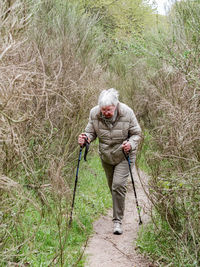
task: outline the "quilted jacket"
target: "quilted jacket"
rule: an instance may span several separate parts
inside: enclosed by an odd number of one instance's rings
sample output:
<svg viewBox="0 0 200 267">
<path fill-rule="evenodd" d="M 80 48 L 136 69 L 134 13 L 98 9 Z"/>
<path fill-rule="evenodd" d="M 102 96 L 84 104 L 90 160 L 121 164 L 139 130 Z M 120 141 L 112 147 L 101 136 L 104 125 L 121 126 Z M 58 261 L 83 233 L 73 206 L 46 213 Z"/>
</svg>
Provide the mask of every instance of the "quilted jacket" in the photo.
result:
<svg viewBox="0 0 200 267">
<path fill-rule="evenodd" d="M 124 155 L 122 149 L 122 144 L 124 140 L 129 140 L 132 148 L 130 152 L 130 157 L 135 160 L 138 145 L 141 138 L 141 129 L 139 125 L 135 115 L 132 109 L 123 103 L 119 102 L 117 106 L 117 117 L 114 123 L 112 129 L 107 126 L 102 118 L 99 106 L 95 106 L 95 107 L 91 109 L 88 123 L 85 130 L 86 135 L 90 138 L 91 141 L 95 140 L 98 136 L 99 140 L 99 153 L 102 160 L 108 164 L 115 165 L 124 160 Z"/>
</svg>

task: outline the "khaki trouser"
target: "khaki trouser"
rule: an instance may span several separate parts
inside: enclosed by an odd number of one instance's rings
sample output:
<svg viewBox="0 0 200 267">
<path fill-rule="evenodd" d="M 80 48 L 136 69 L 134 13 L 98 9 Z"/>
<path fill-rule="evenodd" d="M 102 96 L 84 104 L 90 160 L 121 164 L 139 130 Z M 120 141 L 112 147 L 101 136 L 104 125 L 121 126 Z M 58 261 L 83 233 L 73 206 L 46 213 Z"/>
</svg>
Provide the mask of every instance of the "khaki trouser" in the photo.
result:
<svg viewBox="0 0 200 267">
<path fill-rule="evenodd" d="M 111 165 L 103 161 L 102 160 L 102 165 L 105 171 L 109 187 L 112 195 L 113 205 L 113 221 L 122 223 L 121 222 L 123 218 L 124 214 L 125 204 L 125 197 L 127 189 L 126 187 L 129 174 L 129 169 L 127 160 L 122 160 L 119 164 L 115 165 Z M 131 163 L 133 162 L 132 160 Z"/>
</svg>

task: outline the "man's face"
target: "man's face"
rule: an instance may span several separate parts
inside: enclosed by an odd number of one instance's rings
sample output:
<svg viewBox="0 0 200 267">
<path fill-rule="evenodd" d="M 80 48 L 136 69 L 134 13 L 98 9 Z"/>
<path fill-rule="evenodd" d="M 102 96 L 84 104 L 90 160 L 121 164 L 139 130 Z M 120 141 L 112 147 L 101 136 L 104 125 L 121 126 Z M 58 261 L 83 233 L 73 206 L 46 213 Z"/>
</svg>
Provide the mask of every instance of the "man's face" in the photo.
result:
<svg viewBox="0 0 200 267">
<path fill-rule="evenodd" d="M 117 107 L 113 105 L 109 105 L 109 106 L 100 107 L 102 108 L 100 109 L 102 114 L 107 118 L 111 118 L 114 114 L 116 108 Z"/>
</svg>

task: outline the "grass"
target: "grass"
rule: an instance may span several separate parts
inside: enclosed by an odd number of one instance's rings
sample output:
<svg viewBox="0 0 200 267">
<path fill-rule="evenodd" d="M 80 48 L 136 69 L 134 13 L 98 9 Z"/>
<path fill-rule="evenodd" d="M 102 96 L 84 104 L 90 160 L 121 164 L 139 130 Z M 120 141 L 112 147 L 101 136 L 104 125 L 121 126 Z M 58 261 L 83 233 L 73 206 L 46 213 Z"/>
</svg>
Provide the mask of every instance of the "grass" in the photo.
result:
<svg viewBox="0 0 200 267">
<path fill-rule="evenodd" d="M 190 223 L 191 222 L 187 223 L 184 216 L 182 219 L 182 223 L 183 231 L 176 231 L 172 230 L 168 221 L 163 219 L 158 213 L 154 207 L 153 208 L 152 220 L 146 225 L 142 226 L 138 234 L 137 242 L 137 246 L 140 252 L 141 253 L 147 256 L 156 263 L 156 266 L 165 267 L 165 266 L 180 267 L 198 267 L 200 263 L 198 256 L 194 253 L 199 253 L 193 250 L 194 245 L 191 236 L 184 229 L 184 227 L 188 227 L 188 224 L 191 227 Z M 147 161 L 151 154 L 152 148 L 154 149 L 151 142 L 152 142 L 151 137 L 148 132 L 145 132 L 145 137 L 142 149 L 140 154 L 138 158 L 138 162 L 141 169 L 147 173 L 151 174 L 154 167 L 156 168 L 156 161 L 151 161 L 151 169 L 149 166 L 149 162 Z M 159 162 L 163 169 L 168 170 L 171 176 L 170 176 L 165 180 L 160 179 L 158 185 L 164 196 L 164 191 L 169 198 L 169 193 L 172 192 L 172 185 L 178 184 L 177 190 L 179 189 L 179 186 L 184 186 L 178 183 L 177 177 L 172 175 L 172 168 L 170 160 L 165 159 Z M 179 217 L 183 216 L 182 206 L 184 199 L 189 199 L 188 206 L 187 216 L 188 220 L 191 209 L 194 208 L 194 202 L 190 202 L 189 194 L 185 198 L 182 192 L 180 196 L 180 190 L 179 193 L 177 192 L 176 200 L 180 198 L 179 210 L 176 208 L 179 212 Z M 196 238 L 196 246 L 198 243 L 198 238 Z M 150 192 L 155 189 L 153 189 L 150 187 Z M 197 214 L 196 209 L 193 214 Z M 174 188 L 175 193 L 177 191 Z M 194 186 L 194 183 L 191 184 Z"/>
<path fill-rule="evenodd" d="M 188 256 L 188 247 L 184 246 L 180 246 L 181 239 L 177 238 L 177 234 L 173 236 L 169 227 L 167 223 L 160 220 L 159 216 L 155 216 L 154 220 L 156 221 L 156 225 L 151 222 L 140 229 L 138 236 L 137 242 L 137 246 L 141 253 L 142 253 L 150 258 L 155 261 L 157 266 L 162 267 L 168 266 L 177 267 L 198 267 L 199 265 L 195 258 L 194 253 L 191 252 L 191 256 Z"/>
<path fill-rule="evenodd" d="M 53 202 L 49 195 L 49 204 L 51 208 L 50 212 L 46 207 L 43 216 L 41 215 L 41 211 L 35 209 L 34 206 L 28 206 L 20 220 L 16 226 L 16 230 L 14 230 L 15 240 L 15 244 L 13 244 L 13 240 L 11 240 L 7 248 L 9 251 L 9 258 L 4 257 L 4 262 L 1 262 L 1 266 L 8 266 L 6 265 L 16 262 L 22 264 L 26 263 L 33 267 L 52 266 L 84 266 L 85 257 L 81 257 L 86 243 L 93 230 L 92 224 L 101 214 L 105 214 L 107 209 L 111 207 L 112 203 L 110 194 L 105 176 L 99 157 L 92 153 L 88 155 L 88 161 L 84 163 L 83 158 L 80 163 L 79 177 L 76 194 L 72 225 L 70 229 L 66 226 L 69 218 L 66 219 L 66 204 L 62 198 L 61 205 L 63 207 L 60 214 L 59 211 L 58 202 Z M 17 241 L 20 245 L 19 248 L 11 253 L 13 245 L 17 246 Z M 62 243 L 63 248 L 62 255 L 62 265 L 61 263 L 60 244 Z M 22 240 L 27 240 L 21 246 Z M 75 173 L 73 179 L 73 185 L 75 178 Z M 69 208 L 72 203 L 68 203 Z M 61 237 L 60 239 L 59 230 L 60 229 Z M 58 228 L 58 221 L 60 225 Z"/>
<path fill-rule="evenodd" d="M 147 158 L 146 156 L 149 150 L 149 147 L 151 140 L 152 139 L 150 134 L 148 130 L 145 130 L 144 133 L 144 140 L 143 142 L 141 152 L 140 150 L 137 156 L 138 162 L 138 164 L 140 169 L 147 173 L 150 173 L 150 169 L 148 164 L 147 163 Z"/>
</svg>

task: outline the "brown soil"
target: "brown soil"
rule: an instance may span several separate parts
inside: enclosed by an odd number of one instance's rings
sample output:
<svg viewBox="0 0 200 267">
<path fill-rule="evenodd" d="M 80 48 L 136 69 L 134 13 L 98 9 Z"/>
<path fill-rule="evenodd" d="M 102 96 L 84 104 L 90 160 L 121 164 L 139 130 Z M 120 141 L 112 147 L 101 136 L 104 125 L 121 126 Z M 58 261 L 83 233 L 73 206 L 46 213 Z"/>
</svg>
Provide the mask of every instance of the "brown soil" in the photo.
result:
<svg viewBox="0 0 200 267">
<path fill-rule="evenodd" d="M 128 186 L 128 190 L 126 198 L 126 205 L 125 214 L 122 226 L 123 226 L 123 235 L 113 235 L 112 210 L 109 210 L 107 215 L 102 217 L 94 223 L 94 234 L 89 241 L 88 245 L 86 249 L 85 254 L 87 257 L 87 262 L 85 266 L 90 267 L 147 267 L 152 266 L 151 264 L 144 256 L 140 255 L 136 248 L 136 244 L 137 233 L 139 229 L 138 218 L 132 184 L 129 182 Z M 147 223 L 148 219 L 149 219 L 148 212 L 150 204 L 144 191 L 145 188 L 147 188 L 147 177 L 144 173 L 140 172 L 140 176 L 144 189 L 143 188 L 139 179 L 136 171 L 134 169 L 134 178 L 136 186 L 138 201 L 141 208 L 142 206 L 142 211 L 141 213 L 143 224 Z"/>
</svg>

